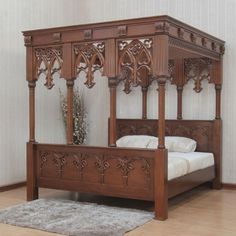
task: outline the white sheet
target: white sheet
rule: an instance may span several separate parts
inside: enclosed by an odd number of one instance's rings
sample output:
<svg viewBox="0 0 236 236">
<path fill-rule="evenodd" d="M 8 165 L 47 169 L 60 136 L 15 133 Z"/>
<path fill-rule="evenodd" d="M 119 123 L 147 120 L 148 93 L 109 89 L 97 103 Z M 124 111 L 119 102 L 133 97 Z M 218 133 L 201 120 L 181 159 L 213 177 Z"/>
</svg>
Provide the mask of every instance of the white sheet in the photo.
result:
<svg viewBox="0 0 236 236">
<path fill-rule="evenodd" d="M 168 155 L 168 180 L 170 180 L 179 177 L 197 170 L 203 169 L 214 165 L 214 157 L 212 153 L 200 152 L 191 152 L 187 153 L 173 152 L 169 152 Z"/>
</svg>

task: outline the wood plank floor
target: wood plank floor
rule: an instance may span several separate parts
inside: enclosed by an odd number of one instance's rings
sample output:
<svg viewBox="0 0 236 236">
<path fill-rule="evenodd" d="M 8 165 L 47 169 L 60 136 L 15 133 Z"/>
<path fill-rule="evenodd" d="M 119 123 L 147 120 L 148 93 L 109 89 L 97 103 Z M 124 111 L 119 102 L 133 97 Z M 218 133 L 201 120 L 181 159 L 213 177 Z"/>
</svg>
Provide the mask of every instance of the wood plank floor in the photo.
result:
<svg viewBox="0 0 236 236">
<path fill-rule="evenodd" d="M 170 200 L 169 215 L 169 220 L 162 222 L 153 220 L 146 224 L 126 234 L 128 236 L 210 236 L 236 236 L 236 190 L 212 190 L 205 187 L 201 187 L 192 191 Z M 82 200 L 100 202 L 111 205 L 134 207 L 137 206 L 142 209 L 151 209 L 153 205 L 149 202 L 137 201 L 103 197 L 97 197 L 86 195 L 80 195 L 73 193 L 61 191 L 42 189 L 40 192 L 40 197 L 47 198 L 60 198 L 76 200 Z M 59 236 L 60 234 L 47 233 L 42 231 L 0 224 L 0 235 L 7 236 Z M 20 203 L 25 202 L 25 188 L 19 188 L 17 189 L 0 193 L 0 208 L 3 208 Z"/>
</svg>

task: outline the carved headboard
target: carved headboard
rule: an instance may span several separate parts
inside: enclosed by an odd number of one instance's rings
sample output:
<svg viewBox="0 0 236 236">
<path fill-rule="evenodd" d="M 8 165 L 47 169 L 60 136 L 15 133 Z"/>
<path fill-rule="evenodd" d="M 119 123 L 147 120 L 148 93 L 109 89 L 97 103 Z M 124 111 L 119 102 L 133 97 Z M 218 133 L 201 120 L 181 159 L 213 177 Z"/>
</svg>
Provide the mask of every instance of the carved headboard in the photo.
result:
<svg viewBox="0 0 236 236">
<path fill-rule="evenodd" d="M 166 128 L 165 132 L 167 136 L 179 136 L 188 137 L 193 139 L 197 141 L 197 151 L 210 152 L 214 152 L 214 120 L 166 120 Z M 116 127 L 117 133 L 117 139 L 123 136 L 128 135 L 134 135 L 136 134 L 141 135 L 141 134 L 157 136 L 158 130 L 158 124 L 157 120 L 153 120 L 147 119 L 149 120 L 135 119 L 117 119 L 117 129 Z"/>
</svg>

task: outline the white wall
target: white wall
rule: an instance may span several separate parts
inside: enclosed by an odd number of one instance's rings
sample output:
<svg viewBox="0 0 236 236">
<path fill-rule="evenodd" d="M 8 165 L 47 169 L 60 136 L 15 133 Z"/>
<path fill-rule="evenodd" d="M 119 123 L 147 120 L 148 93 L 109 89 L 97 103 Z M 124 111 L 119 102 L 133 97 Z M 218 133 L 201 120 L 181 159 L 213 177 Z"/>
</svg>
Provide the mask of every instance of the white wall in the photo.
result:
<svg viewBox="0 0 236 236">
<path fill-rule="evenodd" d="M 65 1 L 67 0 L 21 0 L 8 0 L 10 1 L 0 0 L 0 67 L 1 71 L 0 86 L 0 180 L 0 186 L 23 181 L 25 180 L 25 148 L 28 137 L 28 90 L 25 78 L 25 49 L 23 39 L 21 32 L 23 30 L 75 24 L 78 23 L 79 2 L 76 0 Z M 59 141 L 64 140 L 63 127 L 59 110 L 58 88 L 52 90 L 49 97 L 48 91 L 44 89 L 40 91 L 40 96 L 37 96 L 38 101 L 37 108 L 38 118 L 37 135 L 38 139 L 46 141 Z"/>
<path fill-rule="evenodd" d="M 235 74 L 233 61 L 236 56 L 235 23 L 236 17 L 236 0 L 198 0 L 174 0 L 170 1 L 162 0 L 85 0 L 49 0 L 26 0 L 22 1 L 14 0 L 5 1 L 0 0 L 0 23 L 1 27 L 0 62 L 1 74 L 0 99 L 1 103 L 0 118 L 1 131 L 0 136 L 0 186 L 25 180 L 25 143 L 28 137 L 27 86 L 25 79 L 25 49 L 23 45 L 23 38 L 20 32 L 22 30 L 85 23 L 123 19 L 165 14 L 172 16 L 218 37 L 226 41 L 226 52 L 224 58 L 224 75 L 223 98 L 222 104 L 223 110 L 222 114 L 224 125 L 223 160 L 223 181 L 227 183 L 236 183 L 236 147 L 235 143 L 236 137 L 234 122 L 236 118 L 236 107 L 233 102 L 235 98 L 234 91 L 234 83 Z M 45 89 L 38 89 L 37 100 L 37 140 L 45 142 L 64 142 L 64 129 L 59 108 L 58 87 L 64 87 L 64 81 L 57 82 L 56 88 L 49 92 Z M 95 89 L 87 90 L 84 86 L 83 91 L 89 116 L 89 125 L 90 133 L 88 139 L 89 144 L 103 145 L 107 144 L 107 121 L 109 105 L 108 101 L 107 79 L 98 75 L 96 79 L 97 83 Z M 184 93 L 188 98 L 184 103 L 184 109 L 183 113 L 185 118 L 199 118 L 210 119 L 214 118 L 214 90 L 212 86 L 204 86 L 203 93 L 195 94 L 192 90 L 193 84 L 190 83 Z M 130 96 L 125 96 L 121 93 L 118 94 L 120 101 L 117 112 L 119 117 L 129 117 L 140 116 L 140 109 L 141 96 L 137 97 L 139 89 L 135 89 Z M 176 93 L 174 86 L 168 84 L 166 113 L 168 118 L 174 118 L 176 113 L 175 100 Z M 155 118 L 157 113 L 155 86 L 153 86 L 149 94 L 150 104 L 148 113 L 150 118 Z M 83 77 L 75 83 L 82 84 Z M 43 80 L 38 87 L 42 87 Z"/>
<path fill-rule="evenodd" d="M 96 1 L 88 0 L 83 2 L 83 5 L 87 11 L 83 11 L 83 16 L 80 15 L 82 22 L 95 22 L 149 16 L 162 14 L 166 14 L 171 16 L 196 27 L 226 41 L 226 51 L 224 57 L 224 79 L 222 99 L 223 135 L 223 181 L 226 183 L 236 183 L 236 127 L 233 122 L 236 120 L 235 89 L 235 82 L 236 72 L 234 68 L 236 56 L 236 1 L 232 0 L 174 0 L 169 1 L 163 0 L 122 0 L 118 1 L 112 0 L 98 0 Z M 200 94 L 193 93 L 192 88 L 193 84 L 189 84 L 184 92 L 185 96 L 189 98 L 184 101 L 183 117 L 189 119 L 210 119 L 214 118 L 214 107 L 215 103 L 214 96 L 214 90 L 213 86 L 206 87 Z M 131 117 L 134 115 L 141 115 L 138 109 L 140 101 L 140 97 L 136 97 L 127 98 L 120 94 L 121 100 L 127 105 L 123 106 L 119 105 L 118 110 L 118 115 Z M 176 112 L 175 101 L 175 90 L 170 84 L 167 93 L 167 105 L 166 107 L 167 117 L 171 118 L 175 116 Z M 155 97 L 154 96 L 155 92 L 152 88 L 150 100 L 151 102 L 149 112 L 150 117 L 155 117 L 156 113 Z"/>
</svg>

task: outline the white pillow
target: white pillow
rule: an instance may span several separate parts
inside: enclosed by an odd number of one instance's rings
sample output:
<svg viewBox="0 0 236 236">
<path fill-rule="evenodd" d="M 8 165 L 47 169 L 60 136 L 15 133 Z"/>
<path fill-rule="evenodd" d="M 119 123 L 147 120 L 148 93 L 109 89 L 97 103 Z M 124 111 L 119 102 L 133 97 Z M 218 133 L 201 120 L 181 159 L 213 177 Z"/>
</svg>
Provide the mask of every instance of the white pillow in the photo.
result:
<svg viewBox="0 0 236 236">
<path fill-rule="evenodd" d="M 154 136 L 144 135 L 129 135 L 119 138 L 116 142 L 116 146 L 119 147 L 132 147 L 143 148 L 147 148 L 147 146 L 151 139 L 155 138 Z"/>
<path fill-rule="evenodd" d="M 147 148 L 157 149 L 158 143 L 158 139 L 159 138 L 155 137 L 151 139 L 147 146 Z M 166 149 L 168 149 L 170 151 L 172 144 L 171 140 L 168 140 L 166 137 L 165 140 L 165 145 Z"/>
<path fill-rule="evenodd" d="M 183 152 L 185 153 L 190 152 L 194 152 L 196 149 L 197 144 L 195 140 L 189 138 L 177 136 L 166 136 L 165 139 L 165 145 L 169 152 Z M 158 142 L 158 138 L 156 138 L 149 141 L 147 148 L 157 148 Z"/>
</svg>

